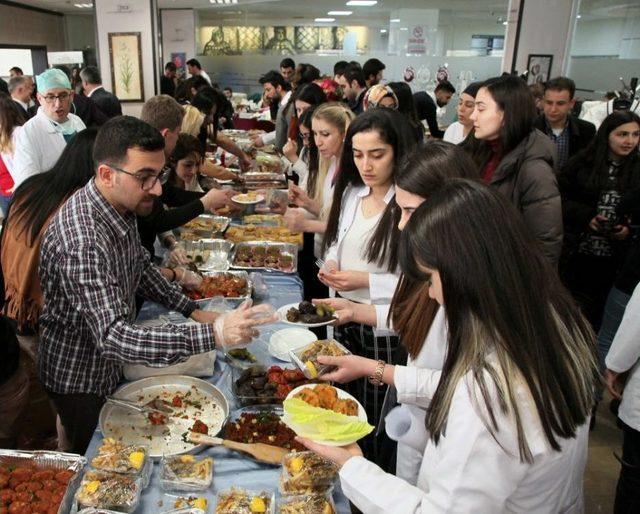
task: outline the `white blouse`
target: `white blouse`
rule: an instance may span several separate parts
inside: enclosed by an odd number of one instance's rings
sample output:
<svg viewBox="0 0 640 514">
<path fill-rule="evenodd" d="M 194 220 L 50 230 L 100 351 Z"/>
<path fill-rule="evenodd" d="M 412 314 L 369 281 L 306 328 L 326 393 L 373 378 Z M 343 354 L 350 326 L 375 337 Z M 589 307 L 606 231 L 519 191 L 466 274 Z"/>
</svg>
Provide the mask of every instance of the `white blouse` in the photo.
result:
<svg viewBox="0 0 640 514">
<path fill-rule="evenodd" d="M 349 186 L 345 191 L 342 198 L 341 211 L 337 239 L 328 249 L 326 253 L 325 260 L 335 260 L 339 265 L 341 269 L 346 269 L 341 266 L 342 259 L 342 255 L 345 237 L 356 219 L 357 209 L 360 209 L 362 198 L 366 197 L 370 192 L 369 186 L 359 186 L 355 187 Z M 399 277 L 398 273 L 382 272 L 384 273 L 369 273 L 369 296 L 372 304 L 388 304 L 394 293 Z M 394 198 L 395 192 L 394 186 L 391 186 L 384 199 L 386 205 Z"/>
<path fill-rule="evenodd" d="M 618 373 L 630 372 L 626 382 L 619 410 L 619 417 L 625 424 L 634 429 L 640 431 L 640 284 L 634 291 L 625 309 L 624 315 L 605 360 L 607 368 Z"/>
</svg>

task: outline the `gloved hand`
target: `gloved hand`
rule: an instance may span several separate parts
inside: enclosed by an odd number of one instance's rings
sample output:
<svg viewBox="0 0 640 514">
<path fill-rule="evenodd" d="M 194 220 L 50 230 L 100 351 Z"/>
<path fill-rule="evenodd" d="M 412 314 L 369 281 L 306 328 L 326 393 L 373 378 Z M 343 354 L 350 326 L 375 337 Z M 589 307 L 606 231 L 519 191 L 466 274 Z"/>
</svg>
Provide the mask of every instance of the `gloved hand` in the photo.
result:
<svg viewBox="0 0 640 514">
<path fill-rule="evenodd" d="M 253 338 L 258 336 L 259 332 L 254 327 L 260 325 L 276 322 L 278 318 L 274 308 L 266 303 L 255 307 L 251 307 L 253 301 L 247 300 L 238 307 L 232 311 L 221 315 L 215 320 L 214 327 L 215 340 L 218 347 L 232 346 L 249 343 Z"/>
<path fill-rule="evenodd" d="M 190 290 L 197 289 L 201 284 L 203 279 L 202 276 L 192 271 L 188 270 L 184 268 L 175 268 L 174 271 L 176 273 L 176 277 L 175 282 L 181 285 L 185 289 Z"/>
<path fill-rule="evenodd" d="M 180 266 L 188 264 L 189 260 L 187 257 L 186 251 L 181 244 L 176 243 L 172 248 L 169 253 L 169 262 L 174 265 Z"/>
</svg>

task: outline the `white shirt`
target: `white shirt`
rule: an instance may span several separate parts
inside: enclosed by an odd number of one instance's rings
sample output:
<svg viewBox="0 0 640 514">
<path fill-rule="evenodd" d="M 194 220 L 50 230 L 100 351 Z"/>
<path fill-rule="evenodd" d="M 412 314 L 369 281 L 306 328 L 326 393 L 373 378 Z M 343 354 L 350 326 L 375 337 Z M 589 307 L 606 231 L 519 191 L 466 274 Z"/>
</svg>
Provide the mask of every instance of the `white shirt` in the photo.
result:
<svg viewBox="0 0 640 514">
<path fill-rule="evenodd" d="M 45 115 L 43 107 L 39 107 L 36 115 L 24 124 L 22 129 L 18 135 L 14 156 L 14 172 L 13 177 L 16 189 L 27 177 L 45 172 L 51 169 L 58 159 L 66 146 L 66 142 L 62 134 L 57 131 L 55 123 Z M 70 113 L 67 117 L 77 132 L 87 128 L 79 117 Z"/>
<path fill-rule="evenodd" d="M 200 76 L 201 76 L 211 85 L 212 83 L 210 78 L 206 71 L 203 69 L 201 69 L 200 72 Z"/>
<path fill-rule="evenodd" d="M 4 152 L 0 153 L 0 157 L 1 157 L 9 173 L 14 181 L 15 183 L 14 170 L 14 163 L 15 153 L 17 145 L 18 135 L 22 128 L 22 126 L 15 126 L 11 135 L 12 153 Z"/>
<path fill-rule="evenodd" d="M 579 117 L 584 120 L 593 123 L 597 131 L 606 117 L 613 112 L 613 106 L 614 100 L 612 99 L 607 102 L 603 101 L 587 101 L 583 103 Z M 632 101 L 631 110 L 640 116 L 640 100 Z"/>
<path fill-rule="evenodd" d="M 333 198 L 334 182 L 338 164 L 338 160 L 335 156 L 331 158 L 331 163 L 328 169 L 323 183 L 321 200 L 322 204 L 321 210 L 318 219 L 322 220 L 326 220 L 328 214 L 331 208 Z M 323 258 L 321 250 L 324 234 L 314 234 L 314 256 L 317 258 Z"/>
<path fill-rule="evenodd" d="M 91 97 L 93 93 L 99 89 L 104 89 L 102 85 L 98 86 L 89 92 L 86 96 L 89 98 Z"/>
<path fill-rule="evenodd" d="M 427 91 L 427 93 L 433 100 L 436 106 L 436 116 L 438 120 L 440 120 L 445 117 L 446 111 L 446 105 L 442 107 L 439 106 L 437 100 L 435 93 L 435 91 Z"/>
<path fill-rule="evenodd" d="M 362 457 L 350 458 L 340 471 L 342 489 L 348 498 L 365 514 L 399 513 L 491 513 L 514 512 L 531 514 L 566 513 L 577 514 L 583 511 L 582 481 L 587 458 L 588 422 L 579 427 L 575 438 L 559 440 L 562 450 L 558 453 L 548 445 L 530 395 L 524 388 L 515 389 L 526 437 L 535 461 L 531 464 L 520 462 L 516 429 L 512 417 L 505 416 L 497 406 L 494 410 L 500 431 L 493 436 L 487 429 L 482 419 L 487 414 L 477 386 L 468 373 L 459 383 L 453 395 L 446 429 L 437 446 L 430 439 L 426 445 L 416 487 L 397 477 L 384 473 L 379 467 Z M 427 407 L 439 383 L 441 371 L 396 366 L 394 378 L 399 401 Z M 497 399 L 494 388 L 489 385 L 489 392 L 495 403 Z M 487 375 L 487 384 L 493 383 Z"/>
<path fill-rule="evenodd" d="M 394 408 L 385 419 L 385 425 L 386 431 L 390 438 L 398 442 L 397 450 L 396 476 L 416 486 L 423 457 L 428 440 L 428 433 L 425 426 L 426 410 L 423 406 L 411 404 L 403 404 Z M 423 368 L 440 371 L 443 367 L 446 353 L 448 332 L 445 315 L 443 308 L 439 308 L 435 316 L 426 339 L 415 360 L 409 357 L 407 363 L 407 367 Z"/>
<path fill-rule="evenodd" d="M 624 315 L 605 360 L 607 368 L 617 373 L 622 373 L 631 370 L 627 379 L 618 414 L 619 418 L 627 425 L 636 430 L 640 431 L 640 284 L 635 289 L 626 307 Z"/>
<path fill-rule="evenodd" d="M 370 194 L 370 188 L 367 186 L 359 186 L 355 187 L 349 186 L 345 191 L 342 198 L 340 218 L 337 239 L 328 249 L 325 257 L 325 261 L 332 260 L 336 261 L 341 269 L 342 255 L 345 237 L 356 218 L 357 209 L 360 209 L 361 203 L 363 198 Z M 394 293 L 399 277 L 398 273 L 369 273 L 369 291 L 371 303 L 388 304 Z M 384 203 L 387 204 L 394 198 L 396 188 L 392 185 L 387 192 L 384 198 Z"/>
<path fill-rule="evenodd" d="M 380 267 L 377 262 L 368 262 L 366 256 L 366 250 L 373 235 L 382 216 L 382 212 L 372 216 L 369 218 L 365 218 L 362 209 L 362 203 L 360 200 L 359 205 L 356 209 L 355 218 L 344 238 L 342 243 L 341 254 L 340 269 L 364 272 L 371 274 L 384 273 L 387 271 Z M 350 291 L 344 291 L 340 293 L 342 297 L 360 303 L 371 304 L 369 287 L 355 289 Z"/>
<path fill-rule="evenodd" d="M 443 140 L 457 145 L 462 142 L 465 138 L 464 133 L 464 126 L 458 121 L 457 121 L 450 124 L 444 133 Z"/>
<path fill-rule="evenodd" d="M 265 145 L 273 144 L 276 139 L 276 132 L 275 130 L 268 133 L 261 135 L 261 139 Z M 279 112 L 286 107 L 292 95 L 292 91 L 288 91 L 282 98 L 279 104 L 278 111 Z"/>
</svg>

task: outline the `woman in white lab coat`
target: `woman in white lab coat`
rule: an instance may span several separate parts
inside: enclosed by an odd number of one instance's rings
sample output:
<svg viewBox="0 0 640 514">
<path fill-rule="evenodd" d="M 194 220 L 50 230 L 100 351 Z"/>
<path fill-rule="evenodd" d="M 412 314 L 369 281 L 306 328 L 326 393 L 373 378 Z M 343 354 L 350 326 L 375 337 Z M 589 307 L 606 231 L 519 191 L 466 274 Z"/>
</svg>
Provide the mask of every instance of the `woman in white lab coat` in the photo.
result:
<svg viewBox="0 0 640 514">
<path fill-rule="evenodd" d="M 588 421 L 597 369 L 593 352 L 593 333 L 527 230 L 517 211 L 500 196 L 480 183 L 453 178 L 416 210 L 401 237 L 400 265 L 408 280 L 430 282 L 429 295 L 443 307 L 449 329 L 445 362 L 442 371 L 390 365 L 358 357 L 320 358 L 320 362 L 339 367 L 324 378 L 344 383 L 368 375 L 372 381 L 396 385 L 400 403 L 429 406 L 425 422 L 429 436 L 416 487 L 383 471 L 362 457 L 357 444 L 342 448 L 324 446 L 303 440 L 309 448 L 339 464 L 342 489 L 349 498 L 363 513 L 456 512 L 564 512 L 582 512 L 582 480 L 587 454 Z"/>
</svg>

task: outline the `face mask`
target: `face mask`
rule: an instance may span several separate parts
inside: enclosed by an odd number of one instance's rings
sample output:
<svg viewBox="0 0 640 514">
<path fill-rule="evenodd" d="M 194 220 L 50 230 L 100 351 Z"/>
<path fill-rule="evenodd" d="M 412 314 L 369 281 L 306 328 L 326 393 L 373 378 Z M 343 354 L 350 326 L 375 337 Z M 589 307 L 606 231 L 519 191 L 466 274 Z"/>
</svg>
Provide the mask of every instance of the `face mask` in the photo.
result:
<svg viewBox="0 0 640 514">
<path fill-rule="evenodd" d="M 76 126 L 71 119 L 69 119 L 63 123 L 58 123 L 54 122 L 54 126 L 56 131 L 63 135 L 71 135 L 77 132 Z"/>
</svg>

